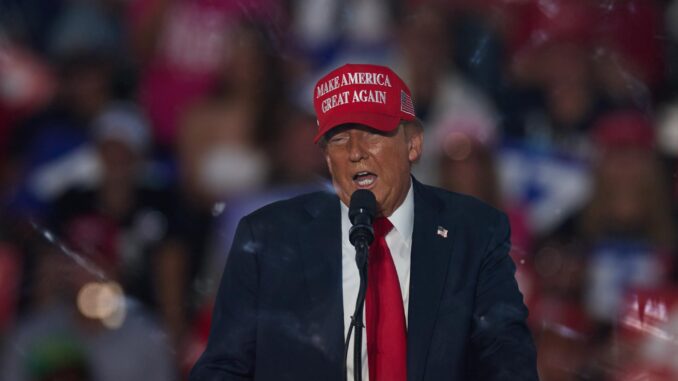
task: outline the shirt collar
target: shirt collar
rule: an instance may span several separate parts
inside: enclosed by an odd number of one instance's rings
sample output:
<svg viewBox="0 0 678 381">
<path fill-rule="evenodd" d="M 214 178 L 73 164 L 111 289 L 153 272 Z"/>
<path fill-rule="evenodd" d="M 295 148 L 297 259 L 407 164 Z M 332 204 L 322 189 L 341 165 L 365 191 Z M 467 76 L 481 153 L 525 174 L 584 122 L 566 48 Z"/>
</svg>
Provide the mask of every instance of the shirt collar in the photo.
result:
<svg viewBox="0 0 678 381">
<path fill-rule="evenodd" d="M 394 230 L 400 233 L 405 241 L 410 245 L 412 239 L 414 216 L 414 206 L 413 183 L 411 179 L 409 189 L 405 199 L 401 205 L 388 218 L 394 227 Z M 342 212 L 342 227 L 347 233 L 351 226 L 350 220 L 348 218 L 348 207 L 344 203 L 340 201 Z"/>
<path fill-rule="evenodd" d="M 395 230 L 400 233 L 408 244 L 411 242 L 413 230 L 414 212 L 414 208 L 413 185 L 411 180 L 410 182 L 410 186 L 406 197 L 402 204 L 398 207 L 388 219 L 393 225 Z"/>
</svg>

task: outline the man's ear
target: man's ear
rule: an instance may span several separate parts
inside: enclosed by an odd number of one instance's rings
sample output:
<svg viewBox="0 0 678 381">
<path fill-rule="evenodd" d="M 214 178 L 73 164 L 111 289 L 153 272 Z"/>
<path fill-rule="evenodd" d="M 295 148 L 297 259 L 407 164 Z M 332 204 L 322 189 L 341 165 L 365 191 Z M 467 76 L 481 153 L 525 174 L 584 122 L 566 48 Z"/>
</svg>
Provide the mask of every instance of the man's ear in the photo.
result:
<svg viewBox="0 0 678 381">
<path fill-rule="evenodd" d="M 422 129 L 411 125 L 409 125 L 405 127 L 406 129 L 406 134 L 408 146 L 408 159 L 410 163 L 414 163 L 418 161 L 422 155 L 423 149 L 423 133 Z"/>
</svg>

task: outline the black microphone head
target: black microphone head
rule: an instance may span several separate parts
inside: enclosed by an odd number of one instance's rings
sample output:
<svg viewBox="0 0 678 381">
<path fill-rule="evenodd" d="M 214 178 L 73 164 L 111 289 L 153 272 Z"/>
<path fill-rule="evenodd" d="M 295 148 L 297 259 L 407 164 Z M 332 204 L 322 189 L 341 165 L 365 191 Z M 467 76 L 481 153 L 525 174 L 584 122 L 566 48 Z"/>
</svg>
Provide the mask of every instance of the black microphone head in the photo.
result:
<svg viewBox="0 0 678 381">
<path fill-rule="evenodd" d="M 376 214 L 376 199 L 374 195 L 371 191 L 364 189 L 360 189 L 355 191 L 352 195 L 350 200 L 349 211 L 349 218 L 352 224 L 355 224 L 355 217 L 359 214 L 364 213 L 368 214 L 371 221 Z"/>
</svg>

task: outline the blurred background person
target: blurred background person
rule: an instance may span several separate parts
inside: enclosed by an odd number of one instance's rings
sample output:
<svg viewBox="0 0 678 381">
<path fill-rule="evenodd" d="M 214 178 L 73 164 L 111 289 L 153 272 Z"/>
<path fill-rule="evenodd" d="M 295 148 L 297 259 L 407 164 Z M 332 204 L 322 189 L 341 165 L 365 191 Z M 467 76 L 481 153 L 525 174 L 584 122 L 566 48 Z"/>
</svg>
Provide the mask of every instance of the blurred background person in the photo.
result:
<svg viewBox="0 0 678 381">
<path fill-rule="evenodd" d="M 509 64 L 511 86 L 508 93 L 502 99 L 502 113 L 506 116 L 504 128 L 509 136 L 518 136 L 529 144 L 555 151 L 569 151 L 578 155 L 584 155 L 588 152 L 585 134 L 593 117 L 606 107 L 600 97 L 594 83 L 591 40 L 594 32 L 590 26 L 598 21 L 595 6 L 586 2 L 555 1 L 552 8 L 546 8 L 536 2 L 528 2 L 521 11 L 517 28 L 510 43 L 512 58 Z"/>
<path fill-rule="evenodd" d="M 277 128 L 272 130 L 271 145 L 270 149 L 272 166 L 271 171 L 271 185 L 279 187 L 310 184 L 320 181 L 328 176 L 324 159 L 320 151 L 308 145 L 307 142 L 312 141 L 315 135 L 316 120 L 313 116 L 298 108 L 290 105 L 286 113 L 286 120 Z"/>
<path fill-rule="evenodd" d="M 405 81 L 411 84 L 412 96 L 418 110 L 418 117 L 425 123 L 425 141 L 435 141 L 436 137 L 431 132 L 433 126 L 452 116 L 472 113 L 490 120 L 495 117 L 493 104 L 482 92 L 469 81 L 464 76 L 455 66 L 453 56 L 455 48 L 451 42 L 453 30 L 446 21 L 452 17 L 448 9 L 433 3 L 410 7 L 404 15 L 397 36 L 401 48 L 396 65 L 397 71 L 401 71 Z M 436 168 L 438 164 L 432 157 L 432 151 L 425 150 L 419 165 L 414 168 L 414 174 L 426 183 L 437 184 Z"/>
<path fill-rule="evenodd" d="M 219 81 L 213 92 L 197 100 L 182 114 L 177 133 L 178 138 L 176 148 L 179 190 L 181 201 L 181 218 L 180 231 L 189 252 L 188 274 L 191 284 L 199 286 L 193 290 L 191 301 L 198 307 L 207 291 L 203 282 L 199 278 L 201 269 L 215 256 L 222 257 L 224 248 L 219 245 L 219 233 L 216 222 L 234 197 L 258 191 L 268 183 L 270 174 L 270 160 L 267 149 L 268 129 L 277 128 L 281 122 L 281 102 L 284 91 L 278 59 L 267 31 L 255 23 L 244 21 L 234 26 L 232 33 L 225 36 L 232 51 L 220 67 Z"/>
<path fill-rule="evenodd" d="M 150 310 L 156 313 L 159 320 L 171 335 L 174 344 L 178 344 L 184 328 L 187 280 L 187 254 L 184 245 L 176 235 L 177 218 L 173 193 L 149 171 L 149 163 L 145 158 L 151 146 L 151 132 L 147 121 L 136 105 L 129 103 L 110 103 L 94 120 L 91 129 L 93 143 L 101 168 L 101 179 L 94 186 L 78 186 L 67 189 L 51 206 L 50 224 L 57 235 L 62 233 L 60 227 L 84 216 L 105 218 L 116 226 L 117 233 L 113 239 L 118 252 L 120 277 L 122 286 L 127 295 L 140 301 Z"/>
<path fill-rule="evenodd" d="M 181 116 L 185 108 L 214 89 L 223 68 L 224 59 L 239 49 L 238 45 L 230 44 L 239 40 L 229 38 L 238 27 L 239 20 L 256 19 L 273 22 L 281 16 L 277 11 L 277 2 L 265 0 L 243 2 L 234 0 L 159 0 L 133 0 L 128 8 L 128 21 L 130 41 L 140 72 L 140 83 L 139 94 L 141 102 L 151 118 L 156 143 L 165 151 L 172 149 L 176 141 L 176 134 Z"/>
<path fill-rule="evenodd" d="M 664 170 L 656 150 L 655 135 L 653 120 L 638 112 L 632 111 L 620 111 L 602 117 L 594 124 L 593 139 L 601 152 L 594 169 L 594 192 L 589 204 L 583 210 L 578 223 L 578 237 L 590 246 L 591 252 L 588 307 L 593 316 L 605 320 L 615 319 L 618 314 L 624 292 L 630 287 L 659 287 L 669 276 L 667 271 L 674 262 L 676 226 L 672 218 L 668 182 L 663 178 Z"/>
<path fill-rule="evenodd" d="M 92 160 L 92 152 L 89 148 L 89 127 L 93 119 L 100 113 L 112 96 L 111 66 L 104 56 L 91 52 L 78 52 L 59 60 L 57 82 L 57 91 L 53 100 L 46 108 L 25 118 L 12 131 L 9 142 L 9 159 L 16 175 L 9 185 L 13 190 L 7 201 L 8 211 L 15 210 L 17 214 L 24 214 L 40 217 L 45 215 L 45 207 L 72 184 L 96 181 L 97 170 Z"/>
</svg>

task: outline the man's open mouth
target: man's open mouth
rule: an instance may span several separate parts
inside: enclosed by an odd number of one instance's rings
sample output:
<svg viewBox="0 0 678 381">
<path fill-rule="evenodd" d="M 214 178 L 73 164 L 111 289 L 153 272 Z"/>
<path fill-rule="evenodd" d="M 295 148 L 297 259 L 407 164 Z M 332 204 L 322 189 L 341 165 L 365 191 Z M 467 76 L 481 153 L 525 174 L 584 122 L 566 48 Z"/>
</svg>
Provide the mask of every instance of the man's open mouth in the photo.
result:
<svg viewBox="0 0 678 381">
<path fill-rule="evenodd" d="M 369 188 L 373 185 L 377 178 L 376 174 L 366 171 L 362 171 L 357 173 L 353 177 L 353 182 L 360 188 Z"/>
</svg>

